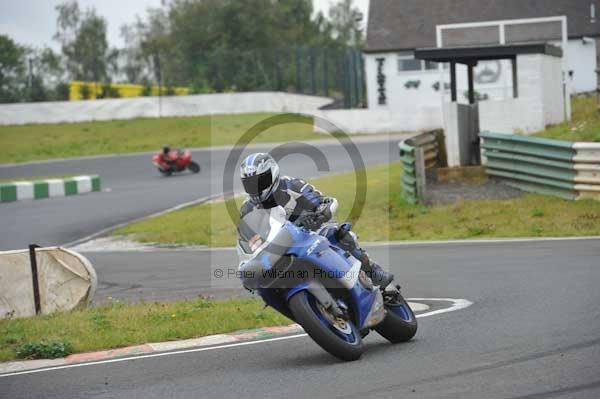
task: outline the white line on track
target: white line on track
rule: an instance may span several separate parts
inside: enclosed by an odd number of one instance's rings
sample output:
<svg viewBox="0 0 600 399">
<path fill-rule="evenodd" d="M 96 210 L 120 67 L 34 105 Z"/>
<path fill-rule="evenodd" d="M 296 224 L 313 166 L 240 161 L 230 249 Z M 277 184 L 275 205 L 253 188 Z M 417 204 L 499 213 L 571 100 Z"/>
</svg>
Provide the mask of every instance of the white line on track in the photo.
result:
<svg viewBox="0 0 600 399">
<path fill-rule="evenodd" d="M 403 246 L 420 246 L 443 245 L 462 245 L 466 244 L 473 245 L 489 244 L 530 243 L 553 242 L 562 241 L 600 241 L 600 236 L 578 236 L 568 237 L 534 237 L 512 238 L 483 239 L 449 240 L 414 241 L 393 241 L 371 242 L 360 242 L 365 247 L 381 247 L 388 246 L 392 247 Z"/>
<path fill-rule="evenodd" d="M 293 335 L 243 342 L 183 350 L 125 357 L 82 363 L 66 365 L 2 374 L 1 373 L 0 378 L 35 373 L 88 366 L 113 363 L 168 356 L 191 353 L 246 346 L 293 339 L 304 337 L 308 337 L 306 333 Z M 416 315 L 417 318 L 423 318 L 449 312 L 460 310 L 470 306 L 474 303 L 465 299 L 443 298 L 407 298 L 407 301 L 435 301 L 452 302 L 451 307 L 426 312 Z"/>
</svg>

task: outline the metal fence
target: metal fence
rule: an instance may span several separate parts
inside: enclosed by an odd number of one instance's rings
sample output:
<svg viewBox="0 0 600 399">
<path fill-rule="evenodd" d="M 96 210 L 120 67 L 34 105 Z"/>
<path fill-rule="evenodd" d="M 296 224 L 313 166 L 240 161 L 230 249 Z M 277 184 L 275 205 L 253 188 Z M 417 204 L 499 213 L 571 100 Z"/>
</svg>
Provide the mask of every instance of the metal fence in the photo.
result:
<svg viewBox="0 0 600 399">
<path fill-rule="evenodd" d="M 363 56 L 358 48 L 317 48 L 293 47 L 291 48 L 265 49 L 252 49 L 245 51 L 220 49 L 215 51 L 205 52 L 199 51 L 192 63 L 194 70 L 189 72 L 189 81 L 182 81 L 173 83 L 179 85 L 189 85 L 194 93 L 218 92 L 273 91 L 282 91 L 331 97 L 338 99 L 337 108 L 353 108 L 365 106 L 366 102 Z"/>
<path fill-rule="evenodd" d="M 552 195 L 567 199 L 573 199 L 591 197 L 600 199 L 600 143 L 578 143 L 508 134 L 483 132 L 479 134 L 483 141 L 482 147 L 484 152 L 486 172 L 490 175 L 503 179 L 510 185 L 526 191 Z"/>
</svg>

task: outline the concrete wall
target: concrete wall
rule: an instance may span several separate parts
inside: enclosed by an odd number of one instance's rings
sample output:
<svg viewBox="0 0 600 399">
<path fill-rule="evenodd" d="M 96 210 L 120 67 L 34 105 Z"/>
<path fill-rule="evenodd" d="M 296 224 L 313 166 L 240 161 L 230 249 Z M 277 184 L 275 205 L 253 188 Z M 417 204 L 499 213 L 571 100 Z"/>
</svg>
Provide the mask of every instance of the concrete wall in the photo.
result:
<svg viewBox="0 0 600 399">
<path fill-rule="evenodd" d="M 35 123 L 77 122 L 97 120 L 131 119 L 141 117 L 178 116 L 189 116 L 219 114 L 228 114 L 266 112 L 282 112 L 309 113 L 331 102 L 331 98 L 276 92 L 254 92 L 250 93 L 230 93 L 198 95 L 179 97 L 162 97 L 159 102 L 159 97 L 148 97 L 79 101 L 65 102 L 25 103 L 0 105 L 0 125 Z"/>
<path fill-rule="evenodd" d="M 411 132 L 425 130 L 432 130 L 442 128 L 441 107 L 420 107 L 412 106 L 410 110 L 405 109 L 405 112 L 393 112 L 388 109 L 362 109 L 340 110 L 332 110 L 312 112 L 311 114 L 317 117 L 315 120 L 315 131 L 322 131 L 325 129 L 317 118 L 322 118 L 331 123 L 346 133 L 350 134 L 361 133 L 384 133 Z"/>
</svg>

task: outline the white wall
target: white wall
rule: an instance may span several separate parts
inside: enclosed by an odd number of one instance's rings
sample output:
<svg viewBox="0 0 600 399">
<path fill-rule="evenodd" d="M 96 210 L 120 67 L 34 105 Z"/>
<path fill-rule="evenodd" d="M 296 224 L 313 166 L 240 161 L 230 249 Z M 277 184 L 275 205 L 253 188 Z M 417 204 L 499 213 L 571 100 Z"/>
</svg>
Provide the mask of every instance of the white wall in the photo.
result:
<svg viewBox="0 0 600 399">
<path fill-rule="evenodd" d="M 147 97 L 78 101 L 6 104 L 0 106 L 0 125 L 36 123 L 76 122 L 98 120 L 131 119 L 141 117 L 180 116 L 191 116 L 217 114 L 228 114 L 266 112 L 281 112 L 310 113 L 331 102 L 331 98 L 276 92 L 253 92 L 249 93 L 230 93 L 169 97 L 162 97 L 159 104 L 159 97 Z"/>
<path fill-rule="evenodd" d="M 564 100 L 562 96 L 561 59 L 543 55 L 525 55 L 518 57 L 517 65 L 519 82 L 519 98 L 513 100 L 512 66 L 510 60 L 480 62 L 474 72 L 476 78 L 475 89 L 480 95 L 487 96 L 488 100 L 480 101 L 480 129 L 502 132 L 531 132 L 544 129 L 546 125 L 559 123 L 564 120 Z M 405 120 L 411 120 L 401 131 L 427 129 L 436 123 L 441 127 L 443 123 L 442 102 L 446 103 L 450 101 L 449 89 L 444 91 L 444 101 L 440 92 L 435 90 L 433 86 L 442 76 L 445 83 L 449 83 L 449 71 L 445 69 L 442 75 L 436 70 L 408 72 L 397 70 L 397 53 L 365 54 L 368 105 L 370 110 L 385 110 L 397 120 L 396 125 Z M 378 104 L 377 64 L 376 58 L 385 58 L 383 72 L 386 77 L 386 91 L 387 103 L 383 105 Z M 468 87 L 466 66 L 457 65 L 458 102 L 464 104 L 468 103 L 465 93 Z M 405 87 L 406 81 L 420 80 L 419 89 Z M 577 46 L 580 41 L 571 41 L 570 45 Z M 419 110 L 426 107 L 428 114 Z M 370 130 L 378 130 L 373 125 Z M 591 46 L 584 49 L 589 52 Z M 387 131 L 387 125 L 381 127 Z"/>
<path fill-rule="evenodd" d="M 561 81 L 552 77 L 561 76 L 562 70 L 562 60 L 554 57 L 543 57 L 541 66 L 542 96 L 544 111 L 544 118 L 543 120 L 545 125 L 557 124 L 562 122 L 566 119 L 565 110 L 564 88 Z"/>
<path fill-rule="evenodd" d="M 518 83 L 519 97 L 515 99 L 511 97 L 501 100 L 481 101 L 479 105 L 481 131 L 490 131 L 506 133 L 520 132 L 529 133 L 542 130 L 549 124 L 556 124 L 564 121 L 564 102 L 562 80 L 557 78 L 561 76 L 562 67 L 560 58 L 552 57 L 539 54 L 517 56 Z"/>
<path fill-rule="evenodd" d="M 440 79 L 441 73 L 437 70 L 405 71 L 398 71 L 397 63 L 398 53 L 393 53 L 365 54 L 368 107 L 372 109 L 390 109 L 394 110 L 411 109 L 419 106 L 432 107 L 441 107 L 442 101 L 439 90 L 435 90 L 434 86 Z M 486 95 L 491 99 L 501 99 L 512 95 L 512 71 L 510 61 L 506 60 L 481 62 L 474 70 L 476 80 L 476 90 L 482 95 Z M 378 104 L 377 58 L 385 58 L 383 71 L 386 77 L 385 83 L 387 100 L 386 106 Z M 458 102 L 463 103 L 468 103 L 466 92 L 468 87 L 467 68 L 463 65 L 457 65 Z M 410 81 L 420 81 L 419 88 L 408 88 L 404 85 Z M 449 84 L 449 73 L 447 69 L 443 72 L 445 83 Z M 446 100 L 449 100 L 449 90 L 445 90 Z"/>
<path fill-rule="evenodd" d="M 597 50 L 596 45 L 596 40 L 593 39 L 586 43 L 581 39 L 569 40 L 567 53 L 569 70 L 573 72 L 571 79 L 572 92 L 577 93 L 595 91 L 597 86 L 596 61 Z"/>
</svg>

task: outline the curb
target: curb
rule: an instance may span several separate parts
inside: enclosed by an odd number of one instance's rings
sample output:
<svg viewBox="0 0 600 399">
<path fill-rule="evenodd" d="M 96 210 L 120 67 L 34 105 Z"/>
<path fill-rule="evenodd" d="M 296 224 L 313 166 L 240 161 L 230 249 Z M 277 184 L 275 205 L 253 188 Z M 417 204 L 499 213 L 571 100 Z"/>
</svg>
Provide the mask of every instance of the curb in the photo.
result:
<svg viewBox="0 0 600 399">
<path fill-rule="evenodd" d="M 218 345 L 229 343 L 250 341 L 271 338 L 284 335 L 301 333 L 305 331 L 297 324 L 291 324 L 287 326 L 277 326 L 238 331 L 227 334 L 219 334 L 177 341 L 143 344 L 109 350 L 74 354 L 64 358 L 16 361 L 0 363 L 0 377 L 6 374 L 36 369 L 108 360 L 126 356 L 170 351 Z"/>
<path fill-rule="evenodd" d="M 99 175 L 82 175 L 61 179 L 48 179 L 36 181 L 17 181 L 6 183 L 0 183 L 0 202 L 11 202 L 28 199 L 37 199 L 68 196 L 100 191 L 101 189 L 101 181 Z"/>
</svg>

